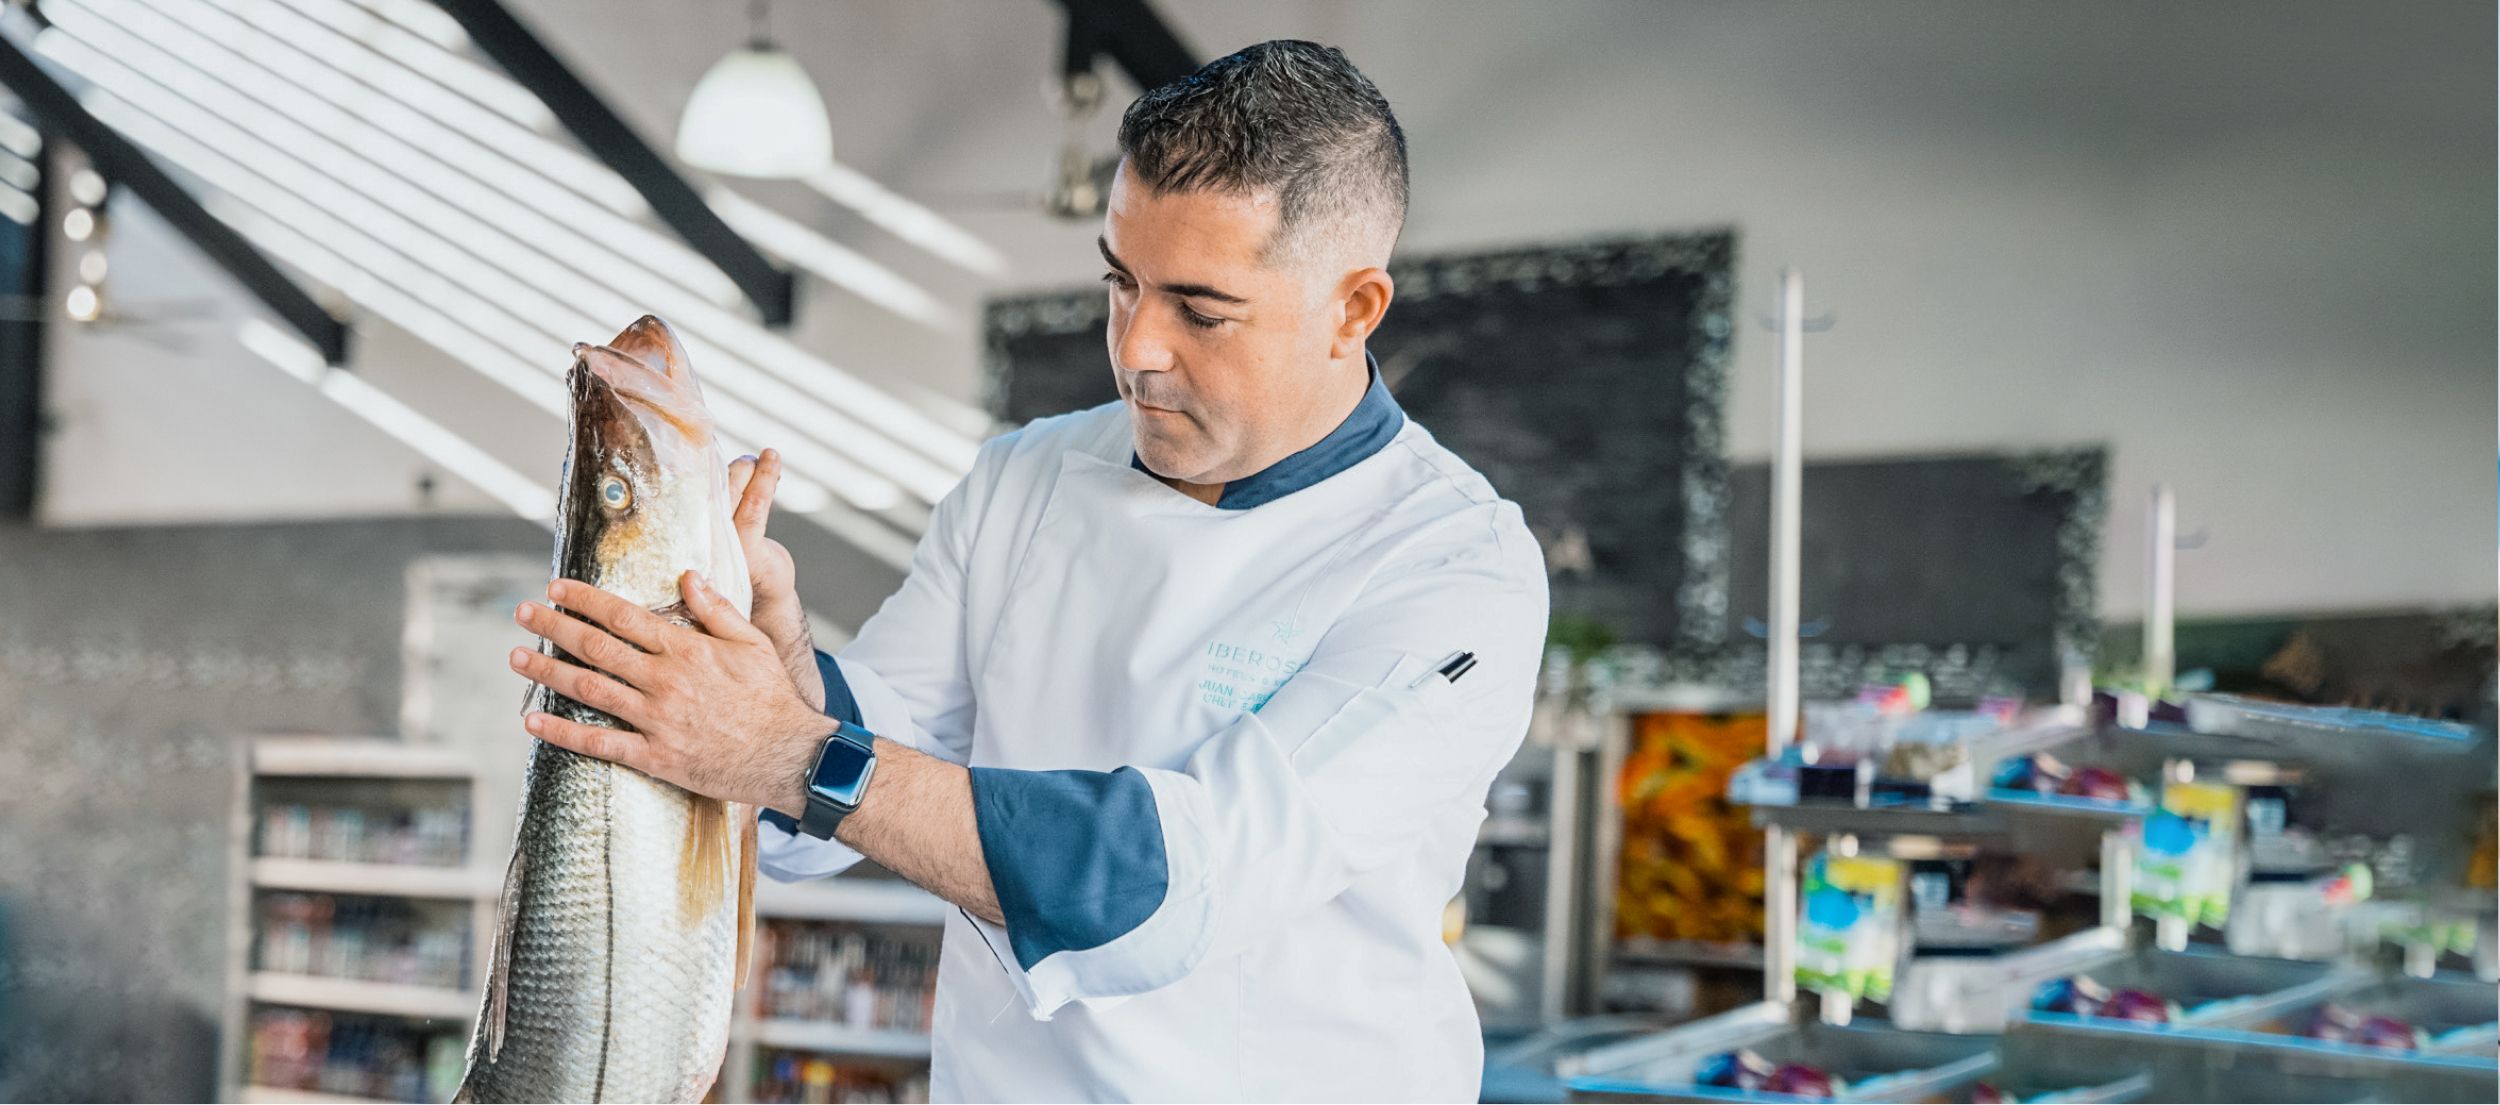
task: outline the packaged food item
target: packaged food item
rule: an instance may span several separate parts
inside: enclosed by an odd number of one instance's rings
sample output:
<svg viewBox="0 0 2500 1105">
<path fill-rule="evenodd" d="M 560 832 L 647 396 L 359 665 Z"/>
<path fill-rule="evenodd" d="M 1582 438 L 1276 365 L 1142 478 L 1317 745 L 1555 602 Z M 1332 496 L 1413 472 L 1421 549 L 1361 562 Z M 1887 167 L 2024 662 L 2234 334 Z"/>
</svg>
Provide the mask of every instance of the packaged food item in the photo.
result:
<svg viewBox="0 0 2500 1105">
<path fill-rule="evenodd" d="M 1775 1063 L 1749 1049 L 1717 1054 L 1704 1060 L 1698 1069 L 1696 1080 L 1699 1084 L 1734 1089 L 1750 1093 L 1769 1093 L 1811 1098 L 1832 1098 L 1845 1091 L 1846 1084 L 1827 1070 L 1801 1063 Z"/>
<path fill-rule="evenodd" d="M 1850 1000 L 1888 1000 L 1902 943 L 1904 866 L 1900 861 L 1883 857 L 1837 855 L 1827 850 L 1809 860 L 1802 879 L 1796 979 L 1800 987 L 1827 996 L 1842 995 Z"/>
<path fill-rule="evenodd" d="M 2157 921 L 2166 947 L 2183 943 L 2187 931 L 2197 925 L 2221 926 L 2227 921 L 2232 892 L 2237 879 L 2242 816 L 2242 792 L 2238 787 L 2173 779 L 2165 781 L 2157 810 L 2140 824 L 2132 902 L 2137 913 Z"/>
<path fill-rule="evenodd" d="M 2422 1033 L 2410 1023 L 2395 1017 L 2365 1014 L 2336 1003 L 2328 1003 L 2317 1010 L 2304 1030 L 2304 1035 L 2316 1040 L 2399 1051 L 2417 1051 L 2422 1045 Z"/>
<path fill-rule="evenodd" d="M 2166 1024 L 2176 1019 L 2180 1012 L 2177 1007 L 2157 994 L 2137 989 L 2110 989 L 2087 976 L 2076 975 L 2043 983 L 2034 996 L 2032 1007 L 2041 1011 L 2153 1024 Z"/>
</svg>

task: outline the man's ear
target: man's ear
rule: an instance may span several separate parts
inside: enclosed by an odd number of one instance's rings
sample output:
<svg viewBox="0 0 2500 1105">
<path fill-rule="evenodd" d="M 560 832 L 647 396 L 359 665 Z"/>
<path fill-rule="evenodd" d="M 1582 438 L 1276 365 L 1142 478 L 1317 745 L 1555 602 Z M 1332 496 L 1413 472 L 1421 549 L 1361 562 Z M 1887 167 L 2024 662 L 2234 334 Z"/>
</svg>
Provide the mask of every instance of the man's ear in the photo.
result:
<svg viewBox="0 0 2500 1105">
<path fill-rule="evenodd" d="M 1394 283 L 1386 270 L 1376 265 L 1351 272 L 1341 281 L 1339 291 L 1340 319 L 1329 350 L 1332 359 L 1349 358 L 1360 354 L 1369 336 L 1380 324 L 1394 296 Z"/>
</svg>

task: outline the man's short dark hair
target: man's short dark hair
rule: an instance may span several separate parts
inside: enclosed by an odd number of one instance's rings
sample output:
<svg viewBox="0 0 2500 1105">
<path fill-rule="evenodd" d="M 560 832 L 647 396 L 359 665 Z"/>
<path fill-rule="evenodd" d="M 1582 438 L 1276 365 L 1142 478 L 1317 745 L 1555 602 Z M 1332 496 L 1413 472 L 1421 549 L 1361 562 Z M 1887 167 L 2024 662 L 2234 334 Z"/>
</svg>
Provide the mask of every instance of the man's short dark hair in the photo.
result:
<svg viewBox="0 0 2500 1105">
<path fill-rule="evenodd" d="M 1240 194 L 1274 192 L 1279 206 L 1278 230 L 1268 253 L 1298 253 L 1318 237 L 1365 239 L 1385 232 L 1384 244 L 1393 243 L 1403 221 L 1409 193 L 1404 134 L 1381 92 L 1337 49 L 1304 40 L 1267 41 L 1209 63 L 1189 77 L 1147 91 L 1126 110 L 1119 132 L 1119 147 L 1139 181 L 1160 192 L 1211 190 Z"/>
</svg>

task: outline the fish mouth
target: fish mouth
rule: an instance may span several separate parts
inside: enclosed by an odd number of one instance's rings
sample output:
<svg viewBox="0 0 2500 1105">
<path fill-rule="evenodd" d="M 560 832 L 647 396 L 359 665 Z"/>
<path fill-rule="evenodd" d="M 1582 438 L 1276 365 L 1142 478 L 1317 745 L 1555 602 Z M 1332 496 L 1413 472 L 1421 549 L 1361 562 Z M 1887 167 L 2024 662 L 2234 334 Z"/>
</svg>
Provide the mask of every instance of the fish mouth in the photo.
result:
<svg viewBox="0 0 2500 1105">
<path fill-rule="evenodd" d="M 566 379 L 578 411 L 584 403 L 610 397 L 642 423 L 647 433 L 655 434 L 664 426 L 697 447 L 711 443 L 712 427 L 690 373 L 681 369 L 676 375 L 657 370 L 647 361 L 611 346 L 578 343 L 572 348 L 575 358 Z"/>
</svg>

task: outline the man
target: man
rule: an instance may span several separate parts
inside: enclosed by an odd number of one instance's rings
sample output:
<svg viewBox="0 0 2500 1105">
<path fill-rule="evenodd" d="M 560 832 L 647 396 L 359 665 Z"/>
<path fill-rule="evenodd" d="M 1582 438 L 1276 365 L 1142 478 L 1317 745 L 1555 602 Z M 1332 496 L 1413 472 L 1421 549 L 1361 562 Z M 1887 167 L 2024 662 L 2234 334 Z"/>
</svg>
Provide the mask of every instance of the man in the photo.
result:
<svg viewBox="0 0 2500 1105">
<path fill-rule="evenodd" d="M 1516 508 L 1397 409 L 1364 346 L 1393 299 L 1386 263 L 1403 220 L 1407 189 L 1403 135 L 1381 94 L 1336 49 L 1282 40 L 1253 47 L 1142 97 L 1127 111 L 1101 245 L 1110 308 L 1106 339 L 1121 401 L 1033 424 L 985 444 L 969 475 L 938 506 L 906 580 L 837 660 L 811 650 L 784 551 L 761 535 L 778 459 L 745 466 L 739 521 L 756 575 L 752 625 L 690 575 L 688 598 L 706 630 L 671 629 L 629 603 L 573 583 L 552 592 L 570 615 L 531 604 L 520 620 L 576 657 L 615 659 L 612 676 L 527 652 L 514 665 L 531 678 L 629 721 L 639 733 L 592 729 L 533 714 L 533 734 L 708 794 L 767 807 L 763 867 L 778 879 L 821 878 L 867 856 L 961 908 L 946 924 L 934 1021 L 933 1094 L 962 1100 L 1474 1100 L 1481 1065 L 1479 1026 L 1440 924 L 1459 887 L 1490 782 L 1523 737 L 1543 644 L 1547 599 L 1541 557 Z"/>
</svg>

